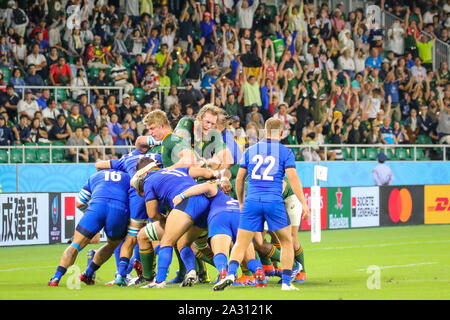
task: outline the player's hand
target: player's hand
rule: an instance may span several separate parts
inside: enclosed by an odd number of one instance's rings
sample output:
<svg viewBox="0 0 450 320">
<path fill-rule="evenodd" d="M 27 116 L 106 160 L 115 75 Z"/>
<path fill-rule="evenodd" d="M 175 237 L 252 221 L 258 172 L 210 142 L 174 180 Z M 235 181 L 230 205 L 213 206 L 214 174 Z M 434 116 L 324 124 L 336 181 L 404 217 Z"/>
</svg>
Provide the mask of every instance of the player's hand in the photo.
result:
<svg viewBox="0 0 450 320">
<path fill-rule="evenodd" d="M 213 170 L 217 170 L 220 166 L 221 164 L 219 160 L 215 158 L 211 158 L 206 160 L 206 166 Z"/>
<path fill-rule="evenodd" d="M 173 200 L 174 207 L 175 206 L 177 206 L 180 202 L 181 204 L 182 200 L 180 196 L 181 195 L 177 195 Z"/>
<path fill-rule="evenodd" d="M 306 202 L 304 203 L 302 203 L 302 220 L 308 220 L 310 215 L 310 210 Z"/>
<path fill-rule="evenodd" d="M 220 183 L 220 188 L 223 192 L 228 193 L 232 188 L 232 186 L 231 182 L 227 179 L 222 179 Z"/>
</svg>

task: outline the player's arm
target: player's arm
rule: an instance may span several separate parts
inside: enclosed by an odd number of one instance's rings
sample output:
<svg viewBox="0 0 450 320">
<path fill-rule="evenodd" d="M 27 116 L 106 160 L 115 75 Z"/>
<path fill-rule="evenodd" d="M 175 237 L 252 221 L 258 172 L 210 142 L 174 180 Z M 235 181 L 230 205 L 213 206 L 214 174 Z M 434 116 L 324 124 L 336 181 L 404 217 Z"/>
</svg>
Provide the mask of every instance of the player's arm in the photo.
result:
<svg viewBox="0 0 450 320">
<path fill-rule="evenodd" d="M 234 160 L 231 151 L 227 148 L 225 148 L 215 154 L 211 159 L 207 159 L 207 166 L 211 167 L 211 168 L 219 170 L 223 169 L 227 169 L 234 165 Z"/>
<path fill-rule="evenodd" d="M 286 168 L 285 171 L 289 182 L 291 186 L 292 190 L 302 204 L 303 217 L 303 220 L 307 220 L 309 216 L 310 210 L 308 207 L 303 191 L 303 188 L 299 177 L 297 173 L 296 168 Z"/>
<path fill-rule="evenodd" d="M 236 191 L 237 197 L 239 204 L 240 209 L 242 210 L 242 208 L 244 201 L 244 194 L 245 188 L 244 190 L 245 179 L 247 175 L 247 169 L 242 167 L 240 167 L 237 174 L 236 179 Z"/>
<path fill-rule="evenodd" d="M 198 161 L 194 151 L 190 148 L 185 148 L 178 153 L 179 160 L 174 164 L 171 166 L 167 168 L 170 169 L 174 169 L 184 167 L 195 167 L 200 166 L 203 164 Z"/>
<path fill-rule="evenodd" d="M 76 207 L 82 211 L 85 212 L 87 209 L 89 205 L 89 202 L 91 198 L 91 191 L 86 186 L 81 189 L 76 198 Z"/>
<path fill-rule="evenodd" d="M 213 197 L 218 194 L 217 193 L 218 191 L 217 184 L 213 183 L 209 183 L 207 182 L 205 183 L 199 184 L 191 187 L 185 191 L 176 196 L 173 200 L 174 207 L 180 203 L 185 199 L 190 197 L 199 195 L 204 194 L 209 198 Z"/>
<path fill-rule="evenodd" d="M 106 169 L 112 169 L 110 160 L 103 160 L 95 163 L 95 167 L 97 171 L 103 170 Z"/>
<path fill-rule="evenodd" d="M 158 201 L 156 200 L 148 200 L 150 201 L 146 201 L 146 209 L 148 217 L 154 221 L 158 221 L 163 220 L 166 218 L 159 212 L 158 207 Z"/>
<path fill-rule="evenodd" d="M 158 141 L 153 138 L 154 137 L 148 136 L 139 136 L 136 140 L 135 145 L 136 149 L 140 152 L 142 153 L 146 153 L 150 148 L 150 147 L 155 145 L 159 145 L 163 142 L 162 141 Z"/>
</svg>

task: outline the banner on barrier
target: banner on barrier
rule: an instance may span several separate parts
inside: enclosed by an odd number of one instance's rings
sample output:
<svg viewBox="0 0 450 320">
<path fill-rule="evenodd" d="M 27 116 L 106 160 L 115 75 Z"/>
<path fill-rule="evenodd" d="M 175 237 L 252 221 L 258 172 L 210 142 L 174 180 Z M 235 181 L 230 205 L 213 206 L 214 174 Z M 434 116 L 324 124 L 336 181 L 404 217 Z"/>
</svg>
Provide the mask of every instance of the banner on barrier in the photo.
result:
<svg viewBox="0 0 450 320">
<path fill-rule="evenodd" d="M 362 227 L 375 227 L 380 225 L 379 217 L 379 187 L 352 187 L 351 190 L 351 228 Z"/>
<path fill-rule="evenodd" d="M 450 185 L 427 185 L 424 192 L 425 206 L 425 213 L 424 224 L 450 224 Z"/>
<path fill-rule="evenodd" d="M 49 244 L 57 243 L 61 243 L 61 198 L 60 193 L 48 193 L 49 203 L 49 209 L 50 207 L 49 214 Z"/>
<path fill-rule="evenodd" d="M 328 227 L 330 229 L 351 228 L 351 196 L 349 187 L 344 187 L 340 188 L 328 187 L 327 190 L 327 205 Z"/>
<path fill-rule="evenodd" d="M 424 223 L 424 186 L 382 186 L 380 189 L 380 226 L 406 225 L 415 225 Z"/>
<path fill-rule="evenodd" d="M 73 237 L 76 225 L 78 224 L 84 214 L 83 212 L 76 207 L 75 199 L 78 193 L 61 193 L 62 212 L 61 215 L 61 226 L 62 238 L 61 242 L 66 243 Z M 105 234 L 102 229 L 100 241 L 106 241 L 107 239 Z"/>
<path fill-rule="evenodd" d="M 0 236 L 0 246 L 26 245 L 45 244 L 49 244 L 49 216 L 48 212 L 49 208 L 49 203 L 48 194 L 0 194 L 1 217 Z"/>
<path fill-rule="evenodd" d="M 321 186 L 320 191 L 320 208 L 321 206 L 320 213 L 321 225 L 321 229 L 326 229 L 327 227 L 327 188 L 322 188 Z M 299 228 L 303 231 L 307 230 L 307 231 L 311 230 L 311 213 L 310 216 L 308 220 L 307 221 L 303 220 L 301 220 L 301 228 Z M 311 208 L 311 188 L 303 188 L 303 191 L 309 208 Z"/>
</svg>

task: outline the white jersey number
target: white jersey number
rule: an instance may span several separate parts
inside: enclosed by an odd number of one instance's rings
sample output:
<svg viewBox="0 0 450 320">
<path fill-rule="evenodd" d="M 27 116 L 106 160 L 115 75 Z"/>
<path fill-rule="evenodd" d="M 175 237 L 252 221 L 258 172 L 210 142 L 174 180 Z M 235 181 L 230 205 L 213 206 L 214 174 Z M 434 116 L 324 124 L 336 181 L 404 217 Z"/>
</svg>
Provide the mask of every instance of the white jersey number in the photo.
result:
<svg viewBox="0 0 450 320">
<path fill-rule="evenodd" d="M 274 180 L 273 176 L 269 175 L 274 166 L 276 162 L 275 158 L 272 156 L 268 156 L 264 158 L 262 155 L 256 155 L 252 158 L 252 162 L 256 162 L 256 164 L 252 172 L 252 179 L 257 180 L 272 181 Z M 256 173 L 260 170 L 260 168 L 263 163 L 268 165 L 261 175 Z"/>
<path fill-rule="evenodd" d="M 114 172 L 106 171 L 105 174 L 105 181 L 112 181 L 117 182 L 121 180 L 121 173 L 119 172 Z"/>
</svg>

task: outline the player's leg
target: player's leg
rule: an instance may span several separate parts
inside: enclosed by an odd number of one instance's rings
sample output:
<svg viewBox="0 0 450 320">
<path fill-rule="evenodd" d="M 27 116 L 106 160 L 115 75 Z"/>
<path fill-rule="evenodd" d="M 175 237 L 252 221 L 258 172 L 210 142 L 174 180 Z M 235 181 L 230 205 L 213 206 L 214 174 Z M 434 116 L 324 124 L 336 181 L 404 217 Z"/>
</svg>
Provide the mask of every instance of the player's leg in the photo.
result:
<svg viewBox="0 0 450 320">
<path fill-rule="evenodd" d="M 89 207 L 76 227 L 73 239 L 69 247 L 64 252 L 61 257 L 60 262 L 54 275 L 47 285 L 52 286 L 57 286 L 61 278 L 66 272 L 68 267 L 70 267 L 75 261 L 78 254 L 104 226 L 107 214 L 107 212 L 103 206 L 99 203 L 92 203 Z"/>
<path fill-rule="evenodd" d="M 155 287 L 164 287 L 165 282 L 167 277 L 168 269 L 172 261 L 173 248 L 179 239 L 193 224 L 193 220 L 191 216 L 184 212 L 174 208 L 170 213 L 166 221 L 165 227 L 165 231 L 162 237 L 158 257 L 156 280 Z"/>
<path fill-rule="evenodd" d="M 306 279 L 306 274 L 304 260 L 304 256 L 303 249 L 299 241 L 298 234 L 300 228 L 301 222 L 302 204 L 295 195 L 291 195 L 285 199 L 285 206 L 288 213 L 291 224 L 291 230 L 293 245 L 294 255 L 294 259 L 301 264 L 301 271 L 299 272 L 293 282 L 304 282 Z"/>
<path fill-rule="evenodd" d="M 119 279 L 125 279 L 128 273 L 128 267 L 130 262 L 130 258 L 132 257 L 134 249 L 137 243 L 137 235 L 140 229 L 145 226 L 145 223 L 131 219 L 130 220 L 127 230 L 127 234 L 123 244 L 122 245 L 120 253 L 119 265 L 118 270 L 118 274 L 120 275 Z"/>
<path fill-rule="evenodd" d="M 51 279 L 48 284 L 50 286 L 58 286 L 59 282 L 62 277 L 66 272 L 69 267 L 73 265 L 79 252 L 90 243 L 90 238 L 89 238 L 82 234 L 78 231 L 75 231 L 73 239 L 71 244 L 66 248 L 61 257 L 58 266 L 54 275 Z"/>
<path fill-rule="evenodd" d="M 292 243 L 291 227 L 289 226 L 278 230 L 277 229 L 276 234 L 280 242 L 281 248 L 281 253 L 282 281 L 282 290 L 298 290 L 293 286 L 291 286 L 291 282 L 293 277 L 293 270 L 291 269 L 294 261 L 294 255 Z"/>
<path fill-rule="evenodd" d="M 154 222 L 150 222 L 143 228 L 140 231 L 137 238 L 139 246 L 139 253 L 141 258 L 142 268 L 142 275 L 136 279 L 132 279 L 128 285 L 135 285 L 146 282 L 151 283 L 154 278 L 154 272 L 155 252 L 153 244 L 161 239 L 164 231 L 159 221 Z"/>
<path fill-rule="evenodd" d="M 267 276 L 271 276 L 275 275 L 275 269 L 271 260 L 280 261 L 280 250 L 271 243 L 265 241 L 263 232 L 259 232 L 255 234 L 255 238 L 254 236 L 253 242 L 255 249 L 258 253 L 263 266 L 264 271 Z"/>
<path fill-rule="evenodd" d="M 80 280 L 88 284 L 94 284 L 94 275 L 97 270 L 112 256 L 116 247 L 120 244 L 122 240 L 120 239 L 113 240 L 108 238 L 107 243 L 100 248 L 95 254 L 92 260 L 87 267 L 85 272 L 80 275 Z"/>
<path fill-rule="evenodd" d="M 219 281 L 223 279 L 227 275 L 228 257 L 232 240 L 231 236 L 226 234 L 217 234 L 210 238 L 210 242 L 212 250 L 214 254 L 213 261 L 215 266 L 219 273 Z"/>
<path fill-rule="evenodd" d="M 296 290 L 296 287 L 290 285 L 294 271 L 294 277 L 298 271 L 297 269 L 292 270 L 294 259 L 294 253 L 292 244 L 291 225 L 288 214 L 286 210 L 284 202 L 273 202 L 264 207 L 265 211 L 264 216 L 266 220 L 270 231 L 275 231 L 275 234 L 281 246 L 281 259 L 282 277 L 282 290 Z"/>
<path fill-rule="evenodd" d="M 203 283 L 209 283 L 210 281 L 207 270 L 206 263 L 214 265 L 213 260 L 212 262 L 213 255 L 212 251 L 209 247 L 207 243 L 208 237 L 208 231 L 204 230 L 200 235 L 194 242 L 192 246 L 195 254 L 196 265 L 196 269 L 198 280 L 198 282 Z"/>
<path fill-rule="evenodd" d="M 195 226 L 191 226 L 188 231 L 183 234 L 177 242 L 177 248 L 179 249 L 180 255 L 184 264 L 186 268 L 186 274 L 183 281 L 180 285 L 182 287 L 187 286 L 191 286 L 197 281 L 196 262 L 195 255 L 191 247 L 192 243 L 197 239 L 203 234 L 205 230 Z"/>
<path fill-rule="evenodd" d="M 263 267 L 261 262 L 256 256 L 256 252 L 253 244 L 251 242 L 245 253 L 244 258 L 247 262 L 247 267 L 254 277 L 256 287 L 263 287 L 267 286 L 267 282 L 268 282 L 266 277 L 264 274 Z"/>
</svg>

